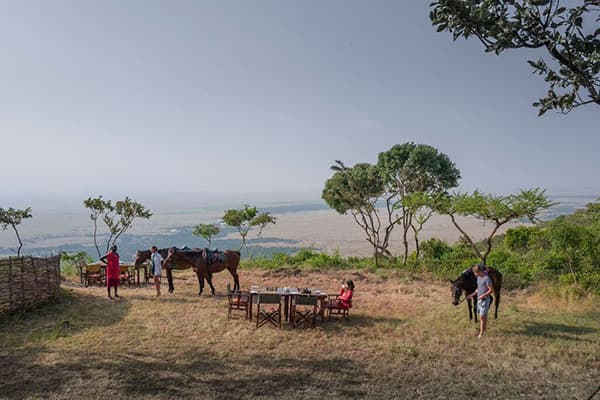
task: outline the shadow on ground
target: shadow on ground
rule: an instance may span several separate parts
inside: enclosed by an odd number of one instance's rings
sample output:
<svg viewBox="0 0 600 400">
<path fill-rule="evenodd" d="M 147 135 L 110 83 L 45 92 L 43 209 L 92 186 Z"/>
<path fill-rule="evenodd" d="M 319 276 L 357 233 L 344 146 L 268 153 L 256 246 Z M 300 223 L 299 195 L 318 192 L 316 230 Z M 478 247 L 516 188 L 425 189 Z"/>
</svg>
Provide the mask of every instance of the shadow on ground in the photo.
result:
<svg viewBox="0 0 600 400">
<path fill-rule="evenodd" d="M 60 362 L 53 365 L 44 365 L 33 362 L 27 357 L 10 357 L 3 362 L 13 366 L 8 370 L 6 364 L 2 366 L 2 382 L 0 392 L 14 399 L 45 397 L 56 397 L 91 398 L 105 394 L 112 398 L 175 398 L 179 399 L 196 398 L 227 399 L 238 398 L 319 398 L 325 391 L 335 397 L 365 397 L 360 387 L 368 375 L 359 363 L 347 358 L 337 358 L 304 360 L 300 359 L 244 358 L 229 362 L 206 353 L 197 353 L 185 360 L 165 358 L 155 355 L 129 353 L 121 356 L 83 353 L 74 357 L 78 361 Z"/>
<path fill-rule="evenodd" d="M 580 337 L 581 336 L 596 333 L 598 329 L 587 326 L 569 325 L 561 323 L 529 322 L 524 322 L 523 326 L 519 329 L 518 333 L 528 336 L 535 337 L 542 337 L 556 339 L 561 339 L 569 341 L 585 341 L 588 340 Z"/>
</svg>

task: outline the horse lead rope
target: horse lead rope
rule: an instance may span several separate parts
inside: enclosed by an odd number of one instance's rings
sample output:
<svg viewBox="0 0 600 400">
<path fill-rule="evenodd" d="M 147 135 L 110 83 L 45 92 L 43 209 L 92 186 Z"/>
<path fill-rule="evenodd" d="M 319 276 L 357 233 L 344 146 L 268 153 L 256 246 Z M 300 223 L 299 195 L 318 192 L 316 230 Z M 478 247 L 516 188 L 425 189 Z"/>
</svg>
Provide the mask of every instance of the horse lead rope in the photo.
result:
<svg viewBox="0 0 600 400">
<path fill-rule="evenodd" d="M 598 386 L 598 387 L 587 400 L 592 400 L 592 399 L 600 390 L 600 386 Z"/>
</svg>

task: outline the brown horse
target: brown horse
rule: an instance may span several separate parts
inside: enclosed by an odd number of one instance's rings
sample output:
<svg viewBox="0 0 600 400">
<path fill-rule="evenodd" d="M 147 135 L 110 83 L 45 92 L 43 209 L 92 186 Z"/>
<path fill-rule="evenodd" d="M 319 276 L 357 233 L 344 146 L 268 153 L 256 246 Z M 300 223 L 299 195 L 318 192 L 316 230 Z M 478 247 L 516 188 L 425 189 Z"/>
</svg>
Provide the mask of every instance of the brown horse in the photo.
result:
<svg viewBox="0 0 600 400">
<path fill-rule="evenodd" d="M 199 295 L 201 295 L 203 290 L 203 278 L 207 278 L 206 279 L 214 296 L 215 290 L 212 284 L 212 274 L 228 269 L 234 280 L 233 291 L 240 290 L 239 278 L 237 272 L 241 256 L 240 252 L 232 250 L 224 250 L 223 253 L 225 257 L 225 261 L 216 260 L 209 264 L 207 261 L 208 256 L 207 249 L 199 250 L 180 250 L 174 247 L 170 247 L 163 263 L 164 267 L 169 271 L 174 268 L 181 269 L 192 268 L 198 277 L 200 285 Z M 172 278 L 169 281 L 169 290 L 171 293 L 172 283 Z"/>
<path fill-rule="evenodd" d="M 151 250 L 138 250 L 136 254 L 135 263 L 134 262 L 135 268 L 140 268 L 142 264 L 151 258 Z M 172 293 L 174 290 L 172 272 L 172 268 L 167 268 L 165 267 L 167 278 L 169 284 L 169 288 L 168 292 Z M 163 257 L 163 260 L 167 258 L 168 254 L 169 248 L 161 248 L 163 249 L 158 249 L 158 253 Z M 202 275 L 198 275 L 199 284 L 201 293 L 204 286 L 204 279 Z M 173 268 L 178 269 L 183 269 L 192 268 L 192 265 L 178 265 Z M 196 250 L 201 250 L 199 249 L 193 249 Z M 164 266 L 164 260 L 163 263 Z"/>
<path fill-rule="evenodd" d="M 456 306 L 461 303 L 460 298 L 464 290 L 467 302 L 470 320 L 474 319 L 477 323 L 476 303 L 477 304 L 475 299 L 471 300 L 467 296 L 472 293 L 477 289 L 477 279 L 472 269 L 473 268 L 468 268 L 456 279 L 450 281 L 452 285 L 452 295 L 453 299 L 452 304 Z M 495 313 L 494 318 L 497 319 L 501 295 L 502 275 L 498 270 L 490 267 L 485 267 L 491 279 L 494 287 L 493 299 L 495 303 Z"/>
</svg>

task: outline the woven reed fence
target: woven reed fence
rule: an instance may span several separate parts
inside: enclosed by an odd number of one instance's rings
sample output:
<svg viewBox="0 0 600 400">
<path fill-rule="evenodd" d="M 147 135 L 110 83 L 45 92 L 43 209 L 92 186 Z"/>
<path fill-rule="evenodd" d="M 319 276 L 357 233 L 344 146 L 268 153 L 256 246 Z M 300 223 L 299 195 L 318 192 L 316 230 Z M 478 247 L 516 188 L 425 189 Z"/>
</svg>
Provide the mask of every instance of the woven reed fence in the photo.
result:
<svg viewBox="0 0 600 400">
<path fill-rule="evenodd" d="M 42 258 L 40 257 L 13 257 L 0 259 L 0 313 L 4 313 L 24 308 L 31 308 L 57 297 L 60 289 L 60 255 Z"/>
</svg>

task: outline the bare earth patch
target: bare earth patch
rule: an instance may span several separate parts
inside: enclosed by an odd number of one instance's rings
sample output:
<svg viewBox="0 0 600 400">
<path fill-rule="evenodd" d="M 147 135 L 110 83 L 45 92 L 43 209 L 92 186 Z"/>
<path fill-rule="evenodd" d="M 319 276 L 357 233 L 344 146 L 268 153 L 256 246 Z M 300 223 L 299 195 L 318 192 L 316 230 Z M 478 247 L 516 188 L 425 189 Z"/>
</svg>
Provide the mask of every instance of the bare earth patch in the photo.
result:
<svg viewBox="0 0 600 400">
<path fill-rule="evenodd" d="M 452 307 L 448 286 L 408 277 L 399 272 L 315 272 L 300 270 L 241 270 L 242 288 L 256 284 L 267 286 L 317 287 L 336 293 L 343 278 L 353 278 L 357 288 L 350 319 L 321 323 L 316 329 L 262 328 L 256 331 L 254 324 L 238 316 L 228 320 L 224 286 L 232 279 L 227 273 L 214 275 L 217 296 L 197 296 L 197 280 L 190 272 L 176 273 L 175 293 L 155 299 L 153 287 L 121 288 L 122 300 L 109 302 L 104 288 L 82 288 L 70 281 L 65 284 L 65 295 L 60 303 L 0 320 L 0 399 L 42 398 L 49 399 L 111 398 L 186 399 L 319 399 L 323 398 L 428 399 L 518 398 L 537 399 L 587 398 L 600 383 L 600 306 L 592 301 L 574 306 L 540 300 L 539 296 L 522 293 L 504 294 L 498 320 L 491 320 L 488 338 L 476 340 L 476 325 L 468 320 L 466 306 Z"/>
</svg>

